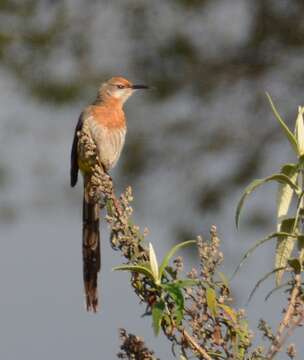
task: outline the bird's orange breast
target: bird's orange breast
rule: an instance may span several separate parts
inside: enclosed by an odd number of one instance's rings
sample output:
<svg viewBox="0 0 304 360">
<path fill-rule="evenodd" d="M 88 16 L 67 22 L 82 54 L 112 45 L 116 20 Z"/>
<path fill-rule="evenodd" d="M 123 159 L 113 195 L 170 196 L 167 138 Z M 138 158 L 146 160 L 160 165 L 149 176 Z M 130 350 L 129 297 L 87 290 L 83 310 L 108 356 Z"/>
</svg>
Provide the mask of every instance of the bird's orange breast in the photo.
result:
<svg viewBox="0 0 304 360">
<path fill-rule="evenodd" d="M 100 123 L 100 124 L 109 129 L 122 128 L 126 127 L 126 121 L 124 113 L 121 107 L 117 101 L 117 105 L 113 100 L 113 103 L 109 104 L 104 104 L 100 106 L 92 106 L 90 110 L 90 111 L 96 122 Z"/>
<path fill-rule="evenodd" d="M 126 122 L 122 107 L 108 106 L 103 104 L 101 105 L 93 105 L 87 108 L 84 121 L 88 127 L 93 140 L 96 145 L 96 148 L 99 159 L 105 169 L 109 170 L 115 165 L 119 158 L 123 147 L 126 133 Z M 90 164 L 88 164 L 79 155 L 78 159 L 79 167 L 83 172 L 90 172 Z"/>
</svg>

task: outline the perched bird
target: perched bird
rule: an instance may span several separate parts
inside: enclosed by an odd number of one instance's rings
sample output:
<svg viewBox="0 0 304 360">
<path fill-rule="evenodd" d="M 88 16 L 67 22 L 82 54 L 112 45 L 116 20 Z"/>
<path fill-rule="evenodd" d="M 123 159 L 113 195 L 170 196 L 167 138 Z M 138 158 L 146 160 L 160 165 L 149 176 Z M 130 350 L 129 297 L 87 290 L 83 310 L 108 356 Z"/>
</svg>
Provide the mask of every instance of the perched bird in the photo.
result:
<svg viewBox="0 0 304 360">
<path fill-rule="evenodd" d="M 99 222 L 100 206 L 99 202 L 90 198 L 86 191 L 86 185 L 90 174 L 94 171 L 83 156 L 83 151 L 81 143 L 78 139 L 84 126 L 88 129 L 91 137 L 96 146 L 96 150 L 100 164 L 106 173 L 115 166 L 120 156 L 124 144 L 126 132 L 127 131 L 125 114 L 123 110 L 123 106 L 127 99 L 138 89 L 147 89 L 148 87 L 144 85 L 134 85 L 129 81 L 122 77 L 114 77 L 101 85 L 98 91 L 96 100 L 90 105 L 84 109 L 79 118 L 75 131 L 71 154 L 71 163 L 70 178 L 72 187 L 76 186 L 79 168 L 82 173 L 84 180 L 83 213 L 83 272 L 86 303 L 86 307 L 88 311 L 96 312 L 98 308 L 98 296 L 97 285 L 98 273 L 100 269 L 100 243 Z"/>
</svg>

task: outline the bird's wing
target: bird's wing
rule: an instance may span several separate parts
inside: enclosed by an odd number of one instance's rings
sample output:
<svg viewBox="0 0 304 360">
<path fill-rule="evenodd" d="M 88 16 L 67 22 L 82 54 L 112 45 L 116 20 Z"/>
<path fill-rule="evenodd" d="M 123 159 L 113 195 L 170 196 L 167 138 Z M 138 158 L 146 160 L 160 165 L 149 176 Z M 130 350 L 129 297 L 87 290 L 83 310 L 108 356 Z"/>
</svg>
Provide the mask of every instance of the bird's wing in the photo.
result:
<svg viewBox="0 0 304 360">
<path fill-rule="evenodd" d="M 105 126 L 93 119 L 92 119 L 90 128 L 93 139 L 97 147 L 97 151 L 99 158 L 100 162 L 107 171 L 113 167 L 114 167 L 119 158 L 124 144 L 126 132 L 126 127 L 114 128 L 109 128 Z"/>
<path fill-rule="evenodd" d="M 79 171 L 78 162 L 78 156 L 77 152 L 78 144 L 78 136 L 77 134 L 82 128 L 84 120 L 84 113 L 82 113 L 79 117 L 77 125 L 75 129 L 72 147 L 71 152 L 71 158 L 70 179 L 70 183 L 73 188 L 76 185 L 78 177 L 78 169 Z"/>
</svg>

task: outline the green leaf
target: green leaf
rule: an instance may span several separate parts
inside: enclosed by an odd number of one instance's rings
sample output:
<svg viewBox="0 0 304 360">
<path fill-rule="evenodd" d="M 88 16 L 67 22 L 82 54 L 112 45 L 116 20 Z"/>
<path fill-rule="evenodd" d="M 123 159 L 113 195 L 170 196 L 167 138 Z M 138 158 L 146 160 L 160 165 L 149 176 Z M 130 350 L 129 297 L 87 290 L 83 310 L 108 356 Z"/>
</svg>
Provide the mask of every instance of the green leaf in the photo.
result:
<svg viewBox="0 0 304 360">
<path fill-rule="evenodd" d="M 281 223 L 280 230 L 288 235 L 279 235 L 277 238 L 277 242 L 275 254 L 275 268 L 283 268 L 276 273 L 276 285 L 279 286 L 285 270 L 286 266 L 294 247 L 296 235 L 292 234 L 294 230 L 295 222 L 295 218 L 286 218 Z"/>
<path fill-rule="evenodd" d="M 277 173 L 263 179 L 257 179 L 252 182 L 246 188 L 237 206 L 236 214 L 235 219 L 236 223 L 236 227 L 238 228 L 240 213 L 246 197 L 258 187 L 263 184 L 270 181 L 276 181 L 276 182 L 288 185 L 298 193 L 300 191 L 298 186 L 289 179 L 289 177 L 281 173 Z"/>
<path fill-rule="evenodd" d="M 287 260 L 289 266 L 293 269 L 295 274 L 300 274 L 302 269 L 301 264 L 299 260 L 300 259 L 294 258 L 290 259 L 288 259 L 288 262 Z"/>
<path fill-rule="evenodd" d="M 304 235 L 298 235 L 297 240 L 297 246 L 299 251 L 301 251 L 304 247 Z"/>
<path fill-rule="evenodd" d="M 150 242 L 149 244 L 149 258 L 151 270 L 155 283 L 155 284 L 159 285 L 160 283 L 160 278 L 159 273 L 158 264 L 155 252 L 154 251 L 153 245 Z"/>
<path fill-rule="evenodd" d="M 289 177 L 296 171 L 298 170 L 298 163 L 286 163 L 281 167 L 281 171 L 280 172 L 288 176 Z"/>
<path fill-rule="evenodd" d="M 250 294 L 248 299 L 247 304 L 250 302 L 254 294 L 258 288 L 261 284 L 263 282 L 269 278 L 272 275 L 286 268 L 281 267 L 279 268 L 277 268 L 269 272 L 258 281 L 253 289 Z"/>
<path fill-rule="evenodd" d="M 169 276 L 170 274 L 170 278 L 175 279 L 176 279 L 177 273 L 176 274 L 176 269 L 175 269 L 171 266 L 170 265 L 166 267 L 166 272 Z"/>
<path fill-rule="evenodd" d="M 175 310 L 176 324 L 179 325 L 183 318 L 184 308 L 184 297 L 181 288 L 176 284 L 162 284 L 162 288 L 165 289 L 173 300 L 175 304 Z"/>
<path fill-rule="evenodd" d="M 270 240 L 276 238 L 280 236 L 289 236 L 292 234 L 285 232 L 275 232 L 269 235 L 265 238 L 256 242 L 243 256 L 240 263 L 239 264 L 233 274 L 232 277 L 233 278 L 239 270 L 249 256 L 260 246 Z M 292 235 L 295 237 L 296 237 L 296 235 Z"/>
<path fill-rule="evenodd" d="M 174 301 L 177 306 L 181 306 L 184 307 L 184 299 L 183 294 L 180 287 L 176 284 L 172 284 L 173 283 L 169 284 L 164 284 L 163 283 L 162 288 L 166 290 Z"/>
<path fill-rule="evenodd" d="M 217 306 L 216 293 L 214 289 L 210 287 L 209 286 L 206 290 L 206 296 L 208 309 L 209 309 L 213 317 L 216 317 L 217 311 Z"/>
<path fill-rule="evenodd" d="M 113 205 L 114 207 L 112 199 L 108 199 L 107 197 L 106 202 L 106 207 L 107 213 L 109 216 L 113 216 L 114 212 L 113 211 Z"/>
<path fill-rule="evenodd" d="M 118 271 L 127 271 L 140 273 L 149 277 L 152 279 L 154 279 L 152 271 L 146 265 L 142 264 L 143 265 L 124 265 L 115 267 L 111 270 Z"/>
<path fill-rule="evenodd" d="M 303 169 L 304 167 L 304 155 L 300 155 L 302 156 L 299 156 L 298 161 L 298 165 L 299 169 Z"/>
<path fill-rule="evenodd" d="M 303 117 L 304 107 L 300 107 L 299 105 L 298 110 L 298 115 L 296 121 L 295 132 L 295 136 L 297 141 L 298 147 L 298 153 L 300 156 L 304 154 L 304 126 Z"/>
<path fill-rule="evenodd" d="M 199 285 L 201 282 L 201 280 L 195 279 L 184 279 L 182 280 L 177 280 L 174 282 L 172 282 L 172 284 L 176 284 L 178 287 L 183 288 L 191 287 Z"/>
<path fill-rule="evenodd" d="M 298 154 L 298 145 L 296 139 L 294 135 L 288 127 L 284 121 L 281 117 L 276 108 L 269 93 L 266 92 L 266 95 L 271 106 L 273 112 L 280 125 L 284 132 L 287 138 L 296 154 L 297 156 Z"/>
<path fill-rule="evenodd" d="M 222 308 L 222 309 L 226 315 L 228 315 L 229 318 L 235 323 L 237 323 L 237 316 L 233 308 L 232 308 L 227 305 L 219 303 L 218 306 L 218 307 Z"/>
<path fill-rule="evenodd" d="M 165 308 L 165 303 L 161 300 L 153 305 L 152 310 L 152 319 L 154 332 L 156 336 L 158 336 L 160 331 L 162 319 L 164 314 Z"/>
<path fill-rule="evenodd" d="M 295 222 L 296 219 L 293 217 L 289 218 L 284 219 L 281 223 L 280 230 L 280 231 L 285 233 L 292 234 L 294 230 Z M 283 234 L 282 236 L 284 236 Z"/>
<path fill-rule="evenodd" d="M 171 259 L 177 251 L 188 246 L 198 243 L 197 242 L 196 240 L 190 240 L 178 244 L 176 245 L 171 249 L 169 251 L 166 255 L 160 266 L 159 271 L 159 276 L 161 280 L 163 273 L 165 269 L 168 265 Z"/>
<path fill-rule="evenodd" d="M 281 222 L 288 213 L 292 199 L 294 191 L 288 184 L 279 184 L 277 198 L 277 207 L 278 231 L 280 230 L 280 226 Z M 288 176 L 290 180 L 294 183 L 296 183 L 298 176 L 298 166 L 295 164 L 286 164 L 282 167 L 281 171 L 284 175 Z"/>
<path fill-rule="evenodd" d="M 175 321 L 177 326 L 179 326 L 181 323 L 183 319 L 184 313 L 184 309 L 181 307 L 177 307 L 175 311 Z"/>
</svg>

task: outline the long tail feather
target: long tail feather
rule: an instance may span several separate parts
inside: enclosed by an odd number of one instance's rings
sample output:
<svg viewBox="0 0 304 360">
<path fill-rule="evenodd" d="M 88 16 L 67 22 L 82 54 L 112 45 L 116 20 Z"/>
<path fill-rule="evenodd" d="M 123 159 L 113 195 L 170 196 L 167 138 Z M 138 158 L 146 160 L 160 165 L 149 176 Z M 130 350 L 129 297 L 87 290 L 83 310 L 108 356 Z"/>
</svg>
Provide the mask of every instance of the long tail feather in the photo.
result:
<svg viewBox="0 0 304 360">
<path fill-rule="evenodd" d="M 97 312 L 98 308 L 98 273 L 100 270 L 100 234 L 99 229 L 100 207 L 99 202 L 89 197 L 88 181 L 85 177 L 84 185 L 83 208 L 83 269 L 84 285 L 87 311 Z"/>
</svg>

